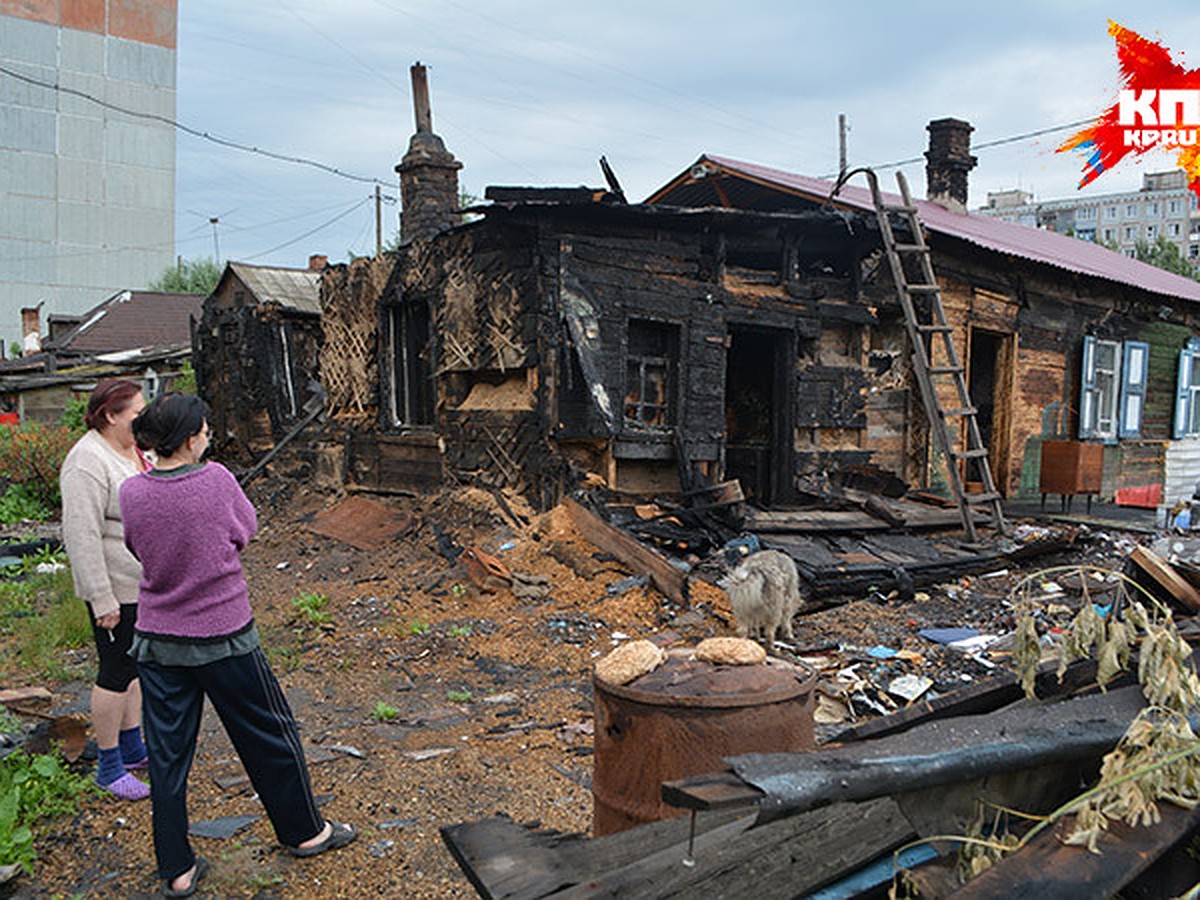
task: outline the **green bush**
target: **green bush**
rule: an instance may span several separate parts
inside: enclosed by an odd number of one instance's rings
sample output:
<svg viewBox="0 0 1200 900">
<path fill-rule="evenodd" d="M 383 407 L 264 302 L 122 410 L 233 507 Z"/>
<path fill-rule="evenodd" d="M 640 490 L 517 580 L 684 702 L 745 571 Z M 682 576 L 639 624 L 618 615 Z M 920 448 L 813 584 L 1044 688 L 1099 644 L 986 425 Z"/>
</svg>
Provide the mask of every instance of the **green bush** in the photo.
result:
<svg viewBox="0 0 1200 900">
<path fill-rule="evenodd" d="M 36 422 L 27 422 L 18 427 L 0 426 L 0 470 L 11 484 L 26 486 L 45 506 L 56 508 L 61 505 L 58 476 L 63 461 L 78 436 L 64 425 L 47 425 Z"/>
<path fill-rule="evenodd" d="M 45 504 L 36 492 L 27 484 L 10 484 L 0 499 L 0 523 L 11 524 L 27 520 L 44 521 L 52 516 L 53 510 Z"/>
</svg>

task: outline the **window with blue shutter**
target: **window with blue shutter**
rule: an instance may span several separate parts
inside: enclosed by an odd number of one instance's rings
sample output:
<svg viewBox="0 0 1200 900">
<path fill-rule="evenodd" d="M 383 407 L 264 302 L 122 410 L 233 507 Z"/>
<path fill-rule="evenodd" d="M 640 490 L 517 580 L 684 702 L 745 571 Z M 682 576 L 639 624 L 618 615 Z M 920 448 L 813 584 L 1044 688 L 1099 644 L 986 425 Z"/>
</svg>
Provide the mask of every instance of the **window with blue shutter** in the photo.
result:
<svg viewBox="0 0 1200 900">
<path fill-rule="evenodd" d="M 1146 388 L 1149 346 L 1146 342 L 1126 341 L 1123 346 L 1121 373 L 1120 410 L 1118 432 L 1118 438 L 1138 438 L 1141 432 Z"/>
<path fill-rule="evenodd" d="M 1120 342 L 1098 339 L 1088 336 L 1084 338 L 1080 400 L 1079 437 L 1112 441 L 1118 437 L 1118 424 L 1122 413 L 1121 400 L 1122 387 L 1120 379 L 1122 356 L 1122 346 Z"/>
<path fill-rule="evenodd" d="M 1200 340 L 1191 337 L 1184 349 L 1180 351 L 1177 381 L 1177 393 L 1174 422 L 1173 437 L 1177 439 L 1195 435 L 1200 431 L 1200 369 L 1195 363 L 1197 354 L 1200 349 Z"/>
</svg>

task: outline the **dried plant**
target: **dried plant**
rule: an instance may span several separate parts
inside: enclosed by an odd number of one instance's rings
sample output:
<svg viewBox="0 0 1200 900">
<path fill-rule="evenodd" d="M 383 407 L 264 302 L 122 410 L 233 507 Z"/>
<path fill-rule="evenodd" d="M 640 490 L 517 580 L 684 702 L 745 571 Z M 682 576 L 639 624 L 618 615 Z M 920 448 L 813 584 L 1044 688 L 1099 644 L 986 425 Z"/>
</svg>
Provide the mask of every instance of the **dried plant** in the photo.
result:
<svg viewBox="0 0 1200 900">
<path fill-rule="evenodd" d="M 1072 620 L 1058 649 L 1060 682 L 1071 662 L 1089 658 L 1097 661 L 1097 682 L 1102 688 L 1129 666 L 1133 650 L 1139 647 L 1137 676 L 1148 704 L 1133 721 L 1115 748 L 1104 757 L 1098 784 L 1046 816 L 1031 817 L 1038 823 L 1018 840 L 1005 826 L 1006 822 L 998 813 L 986 839 L 982 812 L 967 836 L 933 838 L 960 842 L 959 873 L 964 880 L 973 878 L 1006 856 L 1026 846 L 1040 832 L 1073 813 L 1074 827 L 1064 842 L 1097 852 L 1097 841 L 1110 822 L 1117 819 L 1133 826 L 1154 824 L 1159 820 L 1158 803 L 1166 801 L 1189 809 L 1200 802 L 1200 741 L 1188 720 L 1200 713 L 1200 680 L 1192 664 L 1192 650 L 1179 635 L 1169 609 L 1128 576 L 1097 567 L 1073 566 L 1039 571 L 1022 580 L 1013 590 L 1014 607 L 1018 613 L 1013 660 L 1025 696 L 1035 698 L 1036 674 L 1044 653 L 1036 622 L 1050 611 L 1034 592 L 1049 576 L 1067 573 L 1079 575 L 1083 590 L 1082 605 Z M 1105 599 L 1112 602 L 1105 616 L 1097 612 L 1088 577 L 1106 584 Z"/>
<path fill-rule="evenodd" d="M 1093 657 L 1097 662 L 1097 681 L 1102 687 L 1128 667 L 1134 647 L 1140 644 L 1137 675 L 1148 704 L 1133 721 L 1116 747 L 1103 758 L 1099 784 L 1052 813 L 1020 840 L 1021 847 L 1040 831 L 1068 814 L 1075 813 L 1074 829 L 1064 841 L 1097 852 L 1097 839 L 1112 819 L 1132 825 L 1158 822 L 1157 801 L 1165 801 L 1189 808 L 1200 801 L 1200 743 L 1188 720 L 1200 710 L 1200 681 L 1191 662 L 1192 650 L 1178 633 L 1170 611 L 1134 581 L 1118 573 L 1105 573 L 1105 580 L 1117 586 L 1108 616 L 1100 617 L 1089 595 L 1087 573 L 1087 567 L 1077 567 L 1084 586 L 1083 605 L 1072 622 L 1061 648 L 1058 672 L 1060 679 L 1071 661 Z M 1037 657 L 1024 650 L 1015 659 L 1025 693 L 1032 698 Z M 1018 628 L 1018 646 L 1037 639 L 1032 614 L 1026 614 Z M 1027 578 L 1017 589 L 1026 588 L 1045 572 Z M 1026 596 L 1022 603 L 1025 613 L 1034 611 Z"/>
</svg>

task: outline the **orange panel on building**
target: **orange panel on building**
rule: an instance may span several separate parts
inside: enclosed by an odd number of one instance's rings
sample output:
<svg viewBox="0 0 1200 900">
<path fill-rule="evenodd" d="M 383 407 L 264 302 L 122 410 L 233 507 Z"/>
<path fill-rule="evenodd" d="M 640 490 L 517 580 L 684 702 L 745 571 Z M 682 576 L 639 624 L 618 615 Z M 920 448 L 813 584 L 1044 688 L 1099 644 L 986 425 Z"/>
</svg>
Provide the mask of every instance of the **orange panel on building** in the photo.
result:
<svg viewBox="0 0 1200 900">
<path fill-rule="evenodd" d="M 59 4 L 56 0 L 0 0 L 0 14 L 25 19 L 53 24 L 57 24 Z"/>
<path fill-rule="evenodd" d="M 64 27 L 101 34 L 105 33 L 106 21 L 106 0 L 61 0 L 60 24 Z"/>
<path fill-rule="evenodd" d="M 176 48 L 177 0 L 108 0 L 108 35 L 171 48 Z"/>
</svg>

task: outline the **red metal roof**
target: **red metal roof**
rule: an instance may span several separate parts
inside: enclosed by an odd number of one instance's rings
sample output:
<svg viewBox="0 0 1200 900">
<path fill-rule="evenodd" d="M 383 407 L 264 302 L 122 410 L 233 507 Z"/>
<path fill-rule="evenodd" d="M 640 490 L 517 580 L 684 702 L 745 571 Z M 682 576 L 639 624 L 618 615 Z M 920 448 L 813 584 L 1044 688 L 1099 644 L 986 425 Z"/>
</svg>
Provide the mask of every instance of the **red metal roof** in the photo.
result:
<svg viewBox="0 0 1200 900">
<path fill-rule="evenodd" d="M 1102 278 L 1166 296 L 1200 302 L 1200 282 L 1178 275 L 1110 250 L 1098 244 L 1053 232 L 1010 223 L 989 217 L 951 211 L 933 201 L 915 200 L 921 220 L 929 231 L 964 240 L 986 249 L 1057 267 L 1072 272 Z M 686 171 L 650 196 L 646 202 L 685 205 L 689 187 L 701 184 L 707 179 L 730 174 L 812 200 L 827 201 L 835 184 L 828 181 L 729 158 L 706 154 Z M 835 205 L 874 212 L 868 187 L 847 183 L 834 200 Z M 702 178 L 692 177 L 700 166 L 716 167 Z M 899 205 L 902 199 L 896 194 L 885 193 L 886 203 Z"/>
</svg>

